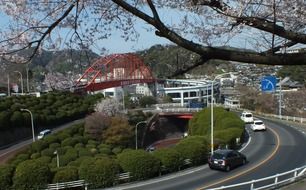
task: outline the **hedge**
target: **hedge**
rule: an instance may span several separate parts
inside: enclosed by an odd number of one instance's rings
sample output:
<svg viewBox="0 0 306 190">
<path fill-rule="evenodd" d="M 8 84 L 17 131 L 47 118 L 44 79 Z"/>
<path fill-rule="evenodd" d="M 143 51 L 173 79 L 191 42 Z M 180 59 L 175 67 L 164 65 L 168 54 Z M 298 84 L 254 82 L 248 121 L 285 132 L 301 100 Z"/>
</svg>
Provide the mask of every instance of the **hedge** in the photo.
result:
<svg viewBox="0 0 306 190">
<path fill-rule="evenodd" d="M 16 169 L 15 173 L 13 177 L 13 188 L 16 189 L 21 189 L 26 190 L 42 188 L 43 187 L 50 182 L 51 173 L 49 167 L 44 163 L 40 161 L 34 160 L 28 160 L 19 164 Z"/>
<path fill-rule="evenodd" d="M 191 159 L 192 163 L 195 165 L 206 163 L 209 144 L 207 142 L 205 137 L 201 136 L 191 136 L 179 142 L 174 148 L 180 153 L 180 157 L 183 159 Z"/>
<path fill-rule="evenodd" d="M 79 176 L 78 175 L 78 168 L 76 167 L 70 166 L 66 166 L 68 167 L 63 167 L 59 169 L 58 170 L 55 174 L 52 181 L 54 182 L 52 183 L 56 183 L 65 182 L 74 181 L 78 180 Z"/>
<path fill-rule="evenodd" d="M 146 179 L 155 176 L 157 176 L 160 170 L 160 160 L 155 157 L 151 154 L 143 150 L 127 150 L 117 155 L 118 162 L 124 171 L 125 172 L 130 172 L 131 175 L 133 179 L 138 180 Z"/>
<path fill-rule="evenodd" d="M 0 168 L 0 190 L 5 190 L 10 189 L 10 188 L 12 185 L 12 175 L 13 177 L 14 168 L 12 166 L 8 165 L 1 165 Z"/>
<path fill-rule="evenodd" d="M 176 149 L 172 148 L 162 148 L 164 149 L 160 149 L 153 152 L 153 156 L 154 156 L 160 160 L 162 165 L 165 169 L 166 170 L 170 172 L 177 171 L 183 163 L 183 158 L 182 160 L 179 153 Z"/>
<path fill-rule="evenodd" d="M 90 188 L 99 188 L 108 187 L 113 185 L 117 178 L 117 174 L 119 173 L 119 168 L 117 164 L 114 160 L 104 157 L 100 157 L 102 158 L 93 159 L 84 161 L 79 168 L 79 175 L 80 179 L 83 179 L 90 184 Z"/>
</svg>

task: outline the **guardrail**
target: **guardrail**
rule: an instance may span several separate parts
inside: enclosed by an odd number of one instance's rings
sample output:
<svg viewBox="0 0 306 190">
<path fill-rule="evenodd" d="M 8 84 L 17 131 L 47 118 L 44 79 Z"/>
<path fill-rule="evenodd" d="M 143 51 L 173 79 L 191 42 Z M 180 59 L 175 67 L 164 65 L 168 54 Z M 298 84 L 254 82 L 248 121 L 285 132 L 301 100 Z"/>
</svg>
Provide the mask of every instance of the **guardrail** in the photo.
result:
<svg viewBox="0 0 306 190">
<path fill-rule="evenodd" d="M 265 113 L 259 112 L 255 112 L 251 110 L 246 110 L 249 112 L 253 113 L 253 114 L 262 116 L 272 118 L 288 121 L 291 121 L 299 123 L 306 123 L 306 118 L 299 117 L 293 116 L 278 115 Z M 234 110 L 241 111 L 243 111 L 247 109 L 239 108 L 234 108 Z"/>
<path fill-rule="evenodd" d="M 44 190 L 55 190 L 71 188 L 78 187 L 83 187 L 87 190 L 88 184 L 84 181 L 86 180 L 76 180 L 78 181 L 73 181 L 60 183 L 48 184 L 47 188 Z"/>
<path fill-rule="evenodd" d="M 274 188 L 291 183 L 297 180 L 306 176 L 306 164 L 305 166 L 289 171 L 278 174 L 264 178 L 259 179 L 232 185 L 224 186 L 208 189 L 209 190 L 225 190 L 236 189 L 237 187 L 245 189 L 256 190 L 266 189 L 270 188 Z"/>
</svg>

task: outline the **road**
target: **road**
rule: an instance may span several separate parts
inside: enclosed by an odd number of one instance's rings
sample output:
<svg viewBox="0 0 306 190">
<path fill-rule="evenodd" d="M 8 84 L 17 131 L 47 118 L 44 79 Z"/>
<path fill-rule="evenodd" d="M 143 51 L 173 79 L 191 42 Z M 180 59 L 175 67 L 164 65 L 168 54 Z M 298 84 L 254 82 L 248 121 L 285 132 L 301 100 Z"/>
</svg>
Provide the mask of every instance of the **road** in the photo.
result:
<svg viewBox="0 0 306 190">
<path fill-rule="evenodd" d="M 21 142 L 19 142 L 15 144 L 13 144 L 7 148 L 0 150 L 0 164 L 2 164 L 4 163 L 15 155 L 16 153 L 24 148 L 25 148 L 32 143 L 32 137 L 28 139 Z M 84 121 L 84 119 L 79 119 L 59 126 L 53 129 L 52 130 L 53 133 L 64 129 L 72 125 L 74 125 L 80 123 Z"/>
<path fill-rule="evenodd" d="M 138 190 L 144 189 L 149 190 L 168 190 L 172 189 L 179 190 L 199 190 L 226 185 L 238 183 L 270 176 L 302 166 L 306 164 L 306 152 L 305 145 L 306 136 L 302 133 L 294 128 L 286 126 L 282 124 L 264 120 L 269 129 L 264 132 L 256 132 L 250 131 L 249 126 L 247 126 L 250 136 L 250 140 L 247 146 L 242 151 L 248 158 L 248 164 L 228 172 L 217 171 L 209 169 L 207 165 L 196 168 L 189 169 L 181 172 L 145 181 L 122 185 L 114 188 L 108 188 L 117 190 L 121 189 Z M 246 187 L 241 187 L 241 189 L 246 189 Z M 235 188 L 236 190 L 240 188 Z"/>
</svg>

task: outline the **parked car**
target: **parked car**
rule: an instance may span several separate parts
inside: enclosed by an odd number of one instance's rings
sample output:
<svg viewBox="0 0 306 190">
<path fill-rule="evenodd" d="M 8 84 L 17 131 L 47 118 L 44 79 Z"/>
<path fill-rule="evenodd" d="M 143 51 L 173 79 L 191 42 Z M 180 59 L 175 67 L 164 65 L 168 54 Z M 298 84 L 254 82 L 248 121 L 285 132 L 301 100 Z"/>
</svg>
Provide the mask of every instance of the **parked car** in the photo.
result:
<svg viewBox="0 0 306 190">
<path fill-rule="evenodd" d="M 244 111 L 244 113 L 243 111 L 240 117 L 241 119 L 242 120 L 246 123 L 253 123 L 254 119 L 253 118 L 253 114 L 249 112 Z"/>
<path fill-rule="evenodd" d="M 266 127 L 263 121 L 261 120 L 254 120 L 254 121 L 251 125 L 251 129 L 254 131 L 265 131 L 266 129 Z"/>
<path fill-rule="evenodd" d="M 46 129 L 46 130 L 41 131 L 37 137 L 38 140 L 42 139 L 46 136 L 50 134 L 51 134 L 51 130 L 50 129 Z"/>
<path fill-rule="evenodd" d="M 225 171 L 229 171 L 234 168 L 238 166 L 246 164 L 247 160 L 246 156 L 239 152 L 235 150 L 227 149 L 219 149 L 215 151 L 214 150 L 213 154 L 209 157 L 208 162 L 210 168 L 213 169 L 220 169 Z"/>
</svg>

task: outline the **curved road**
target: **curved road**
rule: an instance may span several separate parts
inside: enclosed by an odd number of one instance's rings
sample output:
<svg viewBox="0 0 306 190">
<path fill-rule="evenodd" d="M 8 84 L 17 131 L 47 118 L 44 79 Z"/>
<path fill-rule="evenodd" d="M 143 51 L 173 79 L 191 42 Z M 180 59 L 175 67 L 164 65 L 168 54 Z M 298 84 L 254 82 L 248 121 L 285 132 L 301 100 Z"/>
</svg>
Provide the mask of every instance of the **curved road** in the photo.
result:
<svg viewBox="0 0 306 190">
<path fill-rule="evenodd" d="M 249 143 L 241 152 L 247 156 L 249 163 L 243 166 L 237 168 L 229 172 L 218 171 L 209 169 L 207 165 L 196 168 L 186 170 L 173 174 L 141 182 L 118 186 L 110 189 L 128 189 L 139 190 L 143 189 L 150 190 L 168 190 L 172 189 L 179 190 L 199 190 L 226 185 L 244 182 L 269 176 L 284 172 L 302 166 L 306 164 L 306 147 L 305 149 L 306 136 L 301 132 L 293 128 L 280 123 L 264 120 L 268 129 L 266 132 L 254 132 L 249 129 L 249 126 L 247 126 L 251 139 Z M 246 187 L 241 187 L 241 189 L 246 189 Z"/>
<path fill-rule="evenodd" d="M 7 148 L 3 149 L 0 149 L 0 164 L 2 164 L 4 163 L 11 158 L 17 153 L 21 150 L 25 148 L 32 143 L 32 137 L 28 138 L 28 139 L 21 142 L 17 142 L 14 144 L 13 144 Z M 54 133 L 62 130 L 71 126 L 72 125 L 78 124 L 84 121 L 84 119 L 78 119 L 61 125 L 57 127 L 52 129 L 52 133 Z"/>
</svg>

